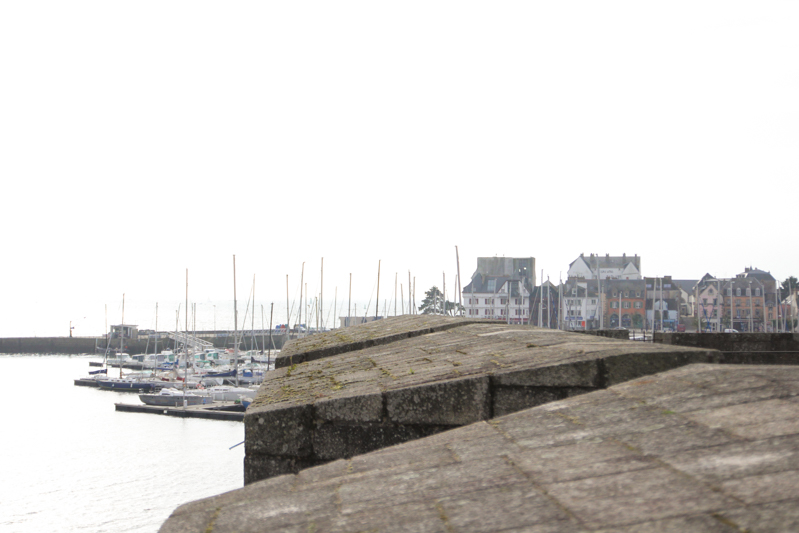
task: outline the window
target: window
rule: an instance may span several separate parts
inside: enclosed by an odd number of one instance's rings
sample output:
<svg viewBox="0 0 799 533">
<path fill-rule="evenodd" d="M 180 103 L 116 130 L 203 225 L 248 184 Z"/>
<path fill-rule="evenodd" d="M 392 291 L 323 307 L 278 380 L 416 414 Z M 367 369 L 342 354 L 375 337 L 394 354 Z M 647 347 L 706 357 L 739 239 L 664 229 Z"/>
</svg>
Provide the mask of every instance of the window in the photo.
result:
<svg viewBox="0 0 799 533">
<path fill-rule="evenodd" d="M 494 279 L 488 281 L 488 285 L 487 286 L 488 292 L 495 292 L 496 288 L 496 280 L 492 280 Z"/>
<path fill-rule="evenodd" d="M 521 314 L 519 309 L 517 309 L 516 308 L 515 313 L 517 316 Z"/>
<path fill-rule="evenodd" d="M 713 293 L 713 289 L 714 288 L 710 287 L 708 292 L 712 297 Z"/>
<path fill-rule="evenodd" d="M 716 318 L 717 316 L 717 311 L 718 310 L 714 309 L 712 314 L 713 318 Z"/>
<path fill-rule="evenodd" d="M 761 289 L 757 288 L 755 290 L 755 296 L 760 296 L 760 290 Z"/>
<path fill-rule="evenodd" d="M 717 305 L 717 298 L 713 298 L 713 304 L 714 306 Z"/>
<path fill-rule="evenodd" d="M 505 310 L 503 309 L 500 310 L 500 315 L 503 316 L 505 315 Z"/>
<path fill-rule="evenodd" d="M 728 288 L 727 291 L 727 296 L 732 296 L 732 288 Z"/>
<path fill-rule="evenodd" d="M 641 295 L 641 291 L 639 290 L 637 291 L 636 292 L 636 297 L 640 297 Z"/>
<path fill-rule="evenodd" d="M 508 300 L 504 298 L 501 298 L 500 300 L 500 304 L 503 305 L 505 305 L 506 304 Z"/>
<path fill-rule="evenodd" d="M 629 297 L 629 291 L 624 291 L 624 297 L 627 298 Z"/>
<path fill-rule="evenodd" d="M 514 299 L 514 304 L 517 305 L 520 303 L 520 299 L 519 298 L 515 298 L 517 299 Z"/>
<path fill-rule="evenodd" d="M 742 289 L 738 288 L 736 290 L 736 296 L 741 296 L 741 290 Z"/>
<path fill-rule="evenodd" d="M 642 302 L 635 302 L 634 304 L 634 308 L 639 309 L 643 308 L 642 307 Z"/>
<path fill-rule="evenodd" d="M 575 296 L 577 295 L 577 289 L 575 288 L 573 289 L 572 290 L 572 295 Z"/>
<path fill-rule="evenodd" d="M 486 309 L 485 311 L 485 315 L 489 315 L 491 314 L 491 310 L 490 309 Z"/>
<path fill-rule="evenodd" d="M 751 296 L 751 288 L 747 288 L 746 291 L 746 296 Z"/>
<path fill-rule="evenodd" d="M 591 302 L 592 305 L 596 305 L 597 301 L 596 299 L 592 299 Z"/>
<path fill-rule="evenodd" d="M 611 303 L 611 309 L 617 309 L 618 307 L 618 302 L 614 301 L 612 302 Z"/>
<path fill-rule="evenodd" d="M 614 289 L 612 293 L 613 298 L 614 297 L 618 297 L 616 296 L 618 295 L 616 290 Z"/>
<path fill-rule="evenodd" d="M 622 303 L 622 307 L 625 309 L 629 309 L 630 307 L 630 302 L 628 301 L 626 301 Z"/>
<path fill-rule="evenodd" d="M 707 298 L 702 298 L 702 302 L 704 306 L 705 305 L 707 304 Z"/>
</svg>

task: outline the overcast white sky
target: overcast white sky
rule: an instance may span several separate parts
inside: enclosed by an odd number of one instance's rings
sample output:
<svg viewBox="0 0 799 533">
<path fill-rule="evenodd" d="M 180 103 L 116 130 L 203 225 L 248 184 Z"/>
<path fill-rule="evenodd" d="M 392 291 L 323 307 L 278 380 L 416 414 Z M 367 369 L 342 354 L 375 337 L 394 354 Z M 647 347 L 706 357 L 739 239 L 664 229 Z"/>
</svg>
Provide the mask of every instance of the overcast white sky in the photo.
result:
<svg viewBox="0 0 799 533">
<path fill-rule="evenodd" d="M 581 253 L 641 254 L 644 274 L 696 279 L 706 272 L 728 277 L 751 265 L 770 271 L 779 279 L 798 274 L 796 239 L 796 185 L 799 169 L 799 2 L 448 2 L 54 1 L 0 3 L 0 148 L 2 255 L 0 266 L 0 336 L 66 335 L 70 319 L 79 324 L 75 334 L 102 334 L 105 304 L 116 314 L 122 295 L 143 307 L 183 300 L 188 267 L 190 301 L 226 308 L 232 297 L 232 255 L 236 253 L 239 298 L 245 300 L 255 274 L 257 299 L 285 312 L 286 274 L 294 298 L 304 260 L 311 294 L 319 293 L 320 257 L 325 263 L 324 298 L 332 304 L 334 286 L 342 299 L 353 273 L 353 298 L 366 304 L 376 282 L 378 259 L 382 261 L 381 300 L 392 297 L 395 271 L 407 292 L 408 269 L 417 280 L 417 299 L 447 271 L 448 295 L 455 277 L 455 245 L 459 247 L 463 279 L 473 274 L 478 256 L 532 256 L 553 280 Z"/>
</svg>

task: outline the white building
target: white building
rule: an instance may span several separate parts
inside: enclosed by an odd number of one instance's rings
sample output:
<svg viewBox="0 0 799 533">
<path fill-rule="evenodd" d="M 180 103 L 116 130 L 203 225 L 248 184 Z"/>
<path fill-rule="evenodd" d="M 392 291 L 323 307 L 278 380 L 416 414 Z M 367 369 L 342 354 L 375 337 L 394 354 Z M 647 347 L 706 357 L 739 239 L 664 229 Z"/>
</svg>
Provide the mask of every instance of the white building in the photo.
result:
<svg viewBox="0 0 799 533">
<path fill-rule="evenodd" d="M 597 288 L 596 280 L 584 279 L 570 279 L 565 283 L 562 304 L 563 328 L 567 330 L 578 330 L 595 329 L 599 327 L 600 315 L 602 311 L 602 300 Z"/>
<path fill-rule="evenodd" d="M 495 258 L 478 258 L 478 267 L 469 283 L 463 289 L 462 295 L 466 317 L 496 319 L 512 323 L 528 323 L 530 316 L 530 294 L 535 282 L 534 268 L 535 258 Z"/>
<path fill-rule="evenodd" d="M 611 279 L 621 279 L 625 280 L 636 279 L 642 279 L 641 270 L 641 258 L 636 255 L 632 257 L 627 257 L 625 253 L 621 256 L 602 256 L 591 254 L 588 258 L 581 254 L 578 258 L 569 265 L 569 269 L 567 273 L 567 278 L 597 279 L 597 271 L 601 280 Z"/>
</svg>

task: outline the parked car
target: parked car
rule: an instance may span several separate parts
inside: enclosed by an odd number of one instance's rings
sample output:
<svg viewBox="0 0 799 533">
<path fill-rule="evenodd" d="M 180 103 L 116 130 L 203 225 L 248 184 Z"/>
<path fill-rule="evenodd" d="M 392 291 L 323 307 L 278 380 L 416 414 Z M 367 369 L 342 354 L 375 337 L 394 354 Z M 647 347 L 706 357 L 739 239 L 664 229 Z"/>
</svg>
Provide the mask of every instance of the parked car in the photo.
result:
<svg viewBox="0 0 799 533">
<path fill-rule="evenodd" d="M 724 333 L 739 333 L 739 331 L 735 329 L 734 329 L 729 328 L 724 330 Z"/>
</svg>

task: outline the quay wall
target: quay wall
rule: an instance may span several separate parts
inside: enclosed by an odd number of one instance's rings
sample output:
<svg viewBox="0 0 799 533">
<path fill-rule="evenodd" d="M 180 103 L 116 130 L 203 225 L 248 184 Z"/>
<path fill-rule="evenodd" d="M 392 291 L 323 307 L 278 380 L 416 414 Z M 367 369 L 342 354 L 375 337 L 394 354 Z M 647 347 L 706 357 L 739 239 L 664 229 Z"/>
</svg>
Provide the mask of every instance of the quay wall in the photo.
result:
<svg viewBox="0 0 799 533">
<path fill-rule="evenodd" d="M 10 354 L 15 353 L 58 354 L 91 354 L 95 352 L 95 343 L 101 343 L 102 339 L 94 337 L 20 337 L 16 338 L 0 338 L 0 353 Z"/>
<path fill-rule="evenodd" d="M 0 338 L 0 353 L 9 354 L 19 353 L 52 354 L 92 354 L 97 353 L 96 348 L 101 354 L 105 349 L 107 341 L 105 337 L 16 337 Z M 133 341 L 129 340 L 125 343 L 127 353 L 136 354 L 153 351 L 155 347 L 155 340 L 144 338 Z M 233 335 L 224 334 L 214 334 L 198 335 L 198 337 L 210 342 L 217 348 L 231 348 L 233 344 Z M 158 339 L 159 350 L 173 347 L 174 341 L 164 337 Z M 285 335 L 272 337 L 276 349 L 281 349 L 285 341 Z M 240 349 L 251 349 L 251 337 L 246 337 L 241 340 Z M 111 348 L 115 350 L 118 346 L 118 341 L 112 340 Z M 259 349 L 263 340 L 259 336 L 256 340 Z M 268 335 L 265 342 L 269 344 Z"/>
</svg>

